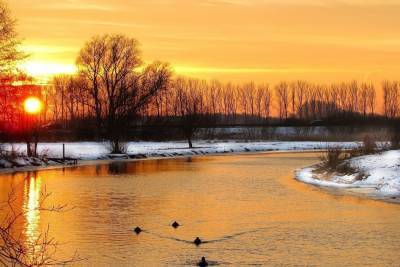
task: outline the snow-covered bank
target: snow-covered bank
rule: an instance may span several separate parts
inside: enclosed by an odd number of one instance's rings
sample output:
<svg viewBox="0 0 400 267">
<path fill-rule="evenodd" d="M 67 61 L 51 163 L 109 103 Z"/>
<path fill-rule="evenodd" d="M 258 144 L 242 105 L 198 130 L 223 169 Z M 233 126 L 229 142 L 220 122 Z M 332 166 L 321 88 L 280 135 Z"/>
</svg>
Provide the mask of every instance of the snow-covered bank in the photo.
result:
<svg viewBox="0 0 400 267">
<path fill-rule="evenodd" d="M 129 142 L 127 145 L 127 155 L 144 155 L 147 157 L 180 156 L 190 155 L 207 154 L 247 152 L 268 151 L 277 151 L 310 150 L 325 149 L 328 147 L 338 146 L 342 148 L 354 148 L 359 144 L 355 142 L 342 142 L 338 143 L 334 142 L 236 142 L 232 141 L 226 142 L 219 142 L 199 141 L 194 143 L 195 148 L 189 149 L 186 142 Z M 75 142 L 71 143 L 65 143 L 66 153 L 66 157 L 76 158 L 82 160 L 109 159 L 109 152 L 107 144 L 99 142 Z M 62 157 L 62 143 L 40 143 L 38 146 L 38 154 L 45 154 L 49 157 L 59 158 Z M 25 153 L 25 144 L 14 144 L 14 149 L 21 153 Z M 11 144 L 4 147 L 9 151 L 11 148 Z"/>
<path fill-rule="evenodd" d="M 198 141 L 194 143 L 195 148 L 189 149 L 186 142 L 129 142 L 127 145 L 127 153 L 123 155 L 110 155 L 107 144 L 99 142 L 79 142 L 65 143 L 65 157 L 74 158 L 81 160 L 130 159 L 146 158 L 157 157 L 169 157 L 229 153 L 251 152 L 274 151 L 297 151 L 326 149 L 327 147 L 338 146 L 344 148 L 353 148 L 359 145 L 355 142 L 342 142 L 338 143 L 334 142 L 256 142 L 214 141 Z M 38 154 L 50 158 L 62 158 L 62 143 L 40 143 L 38 146 Z M 32 159 L 22 157 L 15 160 L 15 162 L 0 161 L 0 167 L 3 168 L 33 166 Z M 2 147 L 7 151 L 14 150 L 21 154 L 25 154 L 26 150 L 25 144 L 7 144 Z M 42 163 L 52 165 L 58 163 L 49 160 L 49 163 Z M 42 165 L 37 162 L 36 164 Z"/>
<path fill-rule="evenodd" d="M 367 193 L 377 197 L 400 197 L 400 150 L 393 150 L 377 154 L 358 157 L 347 160 L 349 166 L 356 171 L 354 174 L 342 175 L 336 173 L 330 174 L 316 172 L 317 166 L 305 168 L 300 170 L 296 173 L 296 179 L 317 186 L 339 188 L 366 188 L 370 189 Z"/>
</svg>

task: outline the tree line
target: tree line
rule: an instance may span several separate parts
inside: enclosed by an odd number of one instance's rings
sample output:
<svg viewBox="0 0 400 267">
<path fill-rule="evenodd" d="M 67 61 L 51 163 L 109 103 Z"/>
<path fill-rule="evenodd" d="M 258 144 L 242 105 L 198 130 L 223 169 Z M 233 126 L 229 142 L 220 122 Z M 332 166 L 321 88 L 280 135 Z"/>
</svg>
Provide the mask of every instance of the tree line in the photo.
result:
<svg viewBox="0 0 400 267">
<path fill-rule="evenodd" d="M 168 63 L 156 62 L 143 67 L 136 40 L 122 35 L 105 35 L 92 38 L 81 50 L 77 60 L 79 71 L 76 75 L 54 77 L 52 84 L 46 89 L 46 99 L 50 115 L 49 120 L 60 123 L 65 127 L 75 122 L 90 121 L 95 124 L 96 131 L 105 131 L 108 137 L 114 140 L 117 149 L 121 133 L 138 121 L 143 121 L 150 118 L 154 121 L 163 121 L 167 127 L 173 125 L 182 129 L 183 134 L 192 147 L 191 138 L 198 127 L 234 123 L 243 118 L 247 121 L 265 124 L 272 120 L 286 121 L 296 119 L 302 121 L 322 120 L 329 117 L 342 118 L 355 115 L 365 118 L 373 117 L 379 115 L 390 119 L 397 118 L 400 114 L 400 82 L 382 81 L 382 94 L 383 110 L 378 109 L 378 89 L 372 83 L 345 82 L 327 85 L 311 83 L 306 81 L 281 82 L 273 86 L 251 82 L 243 84 L 223 83 L 215 80 L 209 81 L 185 77 L 174 77 Z"/>
<path fill-rule="evenodd" d="M 383 81 L 382 86 L 382 111 L 378 107 L 378 89 L 373 84 L 367 83 L 350 82 L 327 85 L 310 83 L 306 81 L 282 82 L 275 85 L 249 83 L 243 84 L 222 83 L 218 81 L 209 81 L 183 77 L 172 78 L 171 72 L 167 64 L 158 62 L 147 67 L 143 73 L 135 78 L 135 85 L 130 85 L 134 92 L 121 88 L 115 90 L 106 83 L 114 84 L 107 75 L 103 78 L 107 83 L 93 78 L 94 73 L 86 73 L 84 78 L 80 75 L 55 77 L 47 92 L 47 99 L 50 110 L 51 120 L 61 122 L 65 124 L 76 119 L 96 118 L 99 127 L 104 122 L 103 118 L 117 116 L 113 112 L 119 112 L 123 110 L 127 116 L 130 112 L 132 117 L 180 117 L 190 114 L 224 118 L 226 122 L 240 116 L 267 121 L 273 118 L 284 120 L 293 118 L 308 121 L 322 119 L 331 116 L 343 116 L 354 114 L 366 117 L 380 114 L 388 118 L 397 118 L 400 114 L 400 89 L 399 82 Z M 140 96 L 131 99 L 123 94 L 143 93 L 142 89 L 148 90 L 145 99 L 140 100 Z M 137 85 L 141 78 L 148 77 L 148 85 L 138 91 Z"/>
</svg>

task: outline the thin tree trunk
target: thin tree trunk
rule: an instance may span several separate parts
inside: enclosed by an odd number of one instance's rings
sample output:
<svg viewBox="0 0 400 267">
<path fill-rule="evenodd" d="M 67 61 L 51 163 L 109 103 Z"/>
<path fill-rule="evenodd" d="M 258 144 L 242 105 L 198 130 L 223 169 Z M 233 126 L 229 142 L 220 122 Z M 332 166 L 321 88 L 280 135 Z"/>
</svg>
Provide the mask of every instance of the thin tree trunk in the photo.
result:
<svg viewBox="0 0 400 267">
<path fill-rule="evenodd" d="M 187 140 L 188 140 L 189 148 L 193 148 L 193 146 L 192 142 L 191 137 L 188 137 Z"/>
</svg>

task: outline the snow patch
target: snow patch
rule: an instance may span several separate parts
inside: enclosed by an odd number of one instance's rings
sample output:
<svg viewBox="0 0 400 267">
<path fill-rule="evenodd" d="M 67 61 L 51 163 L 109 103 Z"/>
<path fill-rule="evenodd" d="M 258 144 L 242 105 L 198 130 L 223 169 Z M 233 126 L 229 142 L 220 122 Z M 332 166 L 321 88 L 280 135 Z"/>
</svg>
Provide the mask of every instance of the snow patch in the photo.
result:
<svg viewBox="0 0 400 267">
<path fill-rule="evenodd" d="M 324 180 L 317 177 L 314 167 L 310 167 L 299 170 L 296 173 L 296 179 L 309 184 L 325 187 L 342 188 L 374 188 L 374 194 L 381 196 L 400 196 L 400 150 L 393 150 L 377 154 L 358 157 L 348 160 L 349 165 L 358 171 L 357 173 L 350 175 L 339 175 L 337 174 L 329 177 L 329 180 Z M 362 180 L 357 180 L 357 176 L 361 173 L 366 177 Z"/>
</svg>

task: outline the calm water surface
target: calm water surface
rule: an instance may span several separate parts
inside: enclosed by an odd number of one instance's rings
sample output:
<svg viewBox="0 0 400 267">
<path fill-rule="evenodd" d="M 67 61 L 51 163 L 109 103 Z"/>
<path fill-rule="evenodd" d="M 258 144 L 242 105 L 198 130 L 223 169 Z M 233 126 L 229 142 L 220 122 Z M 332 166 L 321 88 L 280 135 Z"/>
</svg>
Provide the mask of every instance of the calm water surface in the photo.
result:
<svg viewBox="0 0 400 267">
<path fill-rule="evenodd" d="M 125 162 L 0 176 L 0 199 L 4 200 L 10 187 L 14 186 L 18 195 L 17 207 L 28 211 L 22 226 L 27 240 L 34 240 L 41 230 L 50 225 L 50 233 L 62 244 L 60 254 L 71 255 L 76 250 L 88 260 L 75 264 L 79 266 L 181 266 L 194 265 L 203 256 L 217 265 L 245 266 L 250 265 L 275 266 L 400 266 L 400 205 L 365 199 L 324 190 L 301 183 L 293 179 L 293 170 L 318 162 L 318 155 L 311 153 L 281 153 L 246 155 L 218 156 Z M 65 213 L 55 214 L 35 211 L 41 194 L 45 190 L 52 193 L 50 204 L 68 204 L 76 208 Z M 197 247 L 190 243 L 197 236 L 208 242 Z M 146 231 L 137 237 L 131 230 L 138 225 Z M 175 220 L 183 225 L 175 230 L 169 225 Z"/>
</svg>

